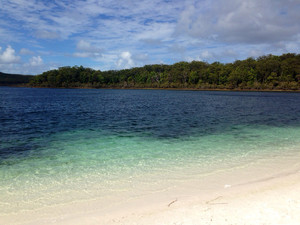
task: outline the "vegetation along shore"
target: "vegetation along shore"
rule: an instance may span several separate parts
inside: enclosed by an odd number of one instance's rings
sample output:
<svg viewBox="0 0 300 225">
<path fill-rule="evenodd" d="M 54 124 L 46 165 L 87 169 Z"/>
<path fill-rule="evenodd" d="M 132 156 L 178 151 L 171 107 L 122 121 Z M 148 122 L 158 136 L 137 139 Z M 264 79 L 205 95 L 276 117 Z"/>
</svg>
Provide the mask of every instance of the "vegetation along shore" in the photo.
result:
<svg viewBox="0 0 300 225">
<path fill-rule="evenodd" d="M 280 56 L 270 55 L 246 59 L 224 64 L 219 62 L 209 63 L 200 61 L 184 62 L 179 62 L 172 65 L 165 65 L 161 64 L 149 65 L 128 69 L 103 71 L 86 68 L 82 66 L 66 67 L 48 71 L 36 76 L 30 76 L 25 79 L 15 76 L 15 84 L 26 83 L 26 86 L 35 87 L 66 88 L 163 88 L 196 89 L 205 90 L 209 89 L 220 90 L 291 90 L 300 90 L 300 54 L 288 53 Z M 13 85 L 12 80 L 9 84 Z"/>
</svg>

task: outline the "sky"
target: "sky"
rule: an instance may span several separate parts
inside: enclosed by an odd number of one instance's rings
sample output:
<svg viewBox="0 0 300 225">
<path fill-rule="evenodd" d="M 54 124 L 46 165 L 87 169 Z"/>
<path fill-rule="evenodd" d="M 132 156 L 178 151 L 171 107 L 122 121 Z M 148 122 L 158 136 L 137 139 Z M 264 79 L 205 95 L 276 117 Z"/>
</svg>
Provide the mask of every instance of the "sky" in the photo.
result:
<svg viewBox="0 0 300 225">
<path fill-rule="evenodd" d="M 181 61 L 189 61 L 198 60 L 211 63 L 217 61 L 224 63 L 270 54 L 279 55 L 289 52 L 300 54 L 300 0 L 97 0 L 0 0 L 0 71 L 8 73 L 31 74 L 35 75 L 53 69 L 64 66 L 83 66 L 103 71 L 108 70 L 115 70 L 143 66 L 147 64 L 171 64 Z"/>
</svg>

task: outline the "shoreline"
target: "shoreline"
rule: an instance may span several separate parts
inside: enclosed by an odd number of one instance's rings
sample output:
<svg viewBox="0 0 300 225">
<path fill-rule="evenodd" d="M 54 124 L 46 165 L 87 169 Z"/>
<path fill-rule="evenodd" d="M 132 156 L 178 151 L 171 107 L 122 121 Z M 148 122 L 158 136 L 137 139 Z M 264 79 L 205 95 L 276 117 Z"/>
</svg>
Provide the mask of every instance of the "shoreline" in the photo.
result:
<svg viewBox="0 0 300 225">
<path fill-rule="evenodd" d="M 78 201 L 70 203 L 47 207 L 37 210 L 23 210 L 16 214 L 11 214 L 6 216 L 0 215 L 0 220 L 7 224 L 23 224 L 29 225 L 46 224 L 77 225 L 82 224 L 113 225 L 120 224 L 124 225 L 139 224 L 145 225 L 156 224 L 210 224 L 214 225 L 245 224 L 297 224 L 300 220 L 300 171 L 299 154 L 291 153 L 282 157 L 274 157 L 266 161 L 262 160 L 258 163 L 253 163 L 246 167 L 225 170 L 212 176 L 204 177 L 201 181 L 195 180 L 176 185 L 162 191 L 132 196 L 131 198 L 114 196 L 113 201 L 108 204 L 100 200 Z"/>
<path fill-rule="evenodd" d="M 160 90 L 189 91 L 211 91 L 238 92 L 266 92 L 285 93 L 283 92 L 292 93 L 299 93 L 300 91 L 300 90 L 284 89 L 241 89 L 237 88 L 233 89 L 225 88 L 226 89 L 218 88 L 158 88 L 152 87 L 154 88 L 148 87 L 102 87 L 98 88 L 90 87 L 41 87 L 37 86 L 17 85 L 2 85 L 1 87 L 22 88 L 35 88 L 44 89 L 42 88 L 49 89 L 89 89 L 118 90 Z"/>
</svg>

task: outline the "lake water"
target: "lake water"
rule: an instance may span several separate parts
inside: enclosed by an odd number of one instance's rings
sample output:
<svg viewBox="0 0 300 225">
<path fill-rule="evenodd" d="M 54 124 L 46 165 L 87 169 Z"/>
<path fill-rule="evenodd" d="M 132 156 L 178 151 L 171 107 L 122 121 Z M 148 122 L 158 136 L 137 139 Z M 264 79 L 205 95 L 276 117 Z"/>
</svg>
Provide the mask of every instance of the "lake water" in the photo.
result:
<svg viewBox="0 0 300 225">
<path fill-rule="evenodd" d="M 5 215 L 75 202 L 91 200 L 118 200 L 120 196 L 136 198 L 144 193 L 162 192 L 189 181 L 200 181 L 206 177 L 228 170 L 235 170 L 260 161 L 269 157 L 290 156 L 299 156 L 300 144 L 300 93 L 244 92 L 151 90 L 47 89 L 13 88 L 0 87 L 0 214 Z"/>
</svg>

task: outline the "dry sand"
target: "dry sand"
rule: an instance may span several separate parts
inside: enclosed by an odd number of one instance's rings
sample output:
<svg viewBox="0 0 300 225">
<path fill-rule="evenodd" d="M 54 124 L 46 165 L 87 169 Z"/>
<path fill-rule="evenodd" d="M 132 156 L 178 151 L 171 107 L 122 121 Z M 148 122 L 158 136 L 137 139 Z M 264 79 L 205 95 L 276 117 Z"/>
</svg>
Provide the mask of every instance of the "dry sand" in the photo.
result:
<svg viewBox="0 0 300 225">
<path fill-rule="evenodd" d="M 143 210 L 131 209 L 127 209 L 125 213 L 121 213 L 118 215 L 108 215 L 102 218 L 95 212 L 87 217 L 83 216 L 78 218 L 78 221 L 74 220 L 64 224 L 118 224 L 139 225 L 143 224 L 147 225 L 154 224 L 182 225 L 211 224 L 220 225 L 224 224 L 249 225 L 269 224 L 276 225 L 300 225 L 300 171 L 282 177 L 272 178 L 252 184 L 233 187 L 226 186 L 221 190 L 206 196 L 200 196 L 190 199 L 175 198 L 153 207 Z"/>
<path fill-rule="evenodd" d="M 293 173 L 258 181 L 253 183 L 234 186 L 225 185 L 222 189 L 217 190 L 193 197 L 181 197 L 173 198 L 176 196 L 164 197 L 158 202 L 151 200 L 151 197 L 137 200 L 126 205 L 122 204 L 114 209 L 102 210 L 97 210 L 97 202 L 86 204 L 80 204 L 71 206 L 59 207 L 55 209 L 48 209 L 33 213 L 26 213 L 9 218 L 1 217 L 0 224 L 103 224 L 107 225 L 114 224 L 130 225 L 139 224 L 168 224 L 172 225 L 195 224 L 236 224 L 240 225 L 245 224 L 277 224 L 283 225 L 300 224 L 300 171 L 294 171 Z"/>
<path fill-rule="evenodd" d="M 219 176 L 207 177 L 203 185 L 197 185 L 192 183 L 158 193 L 153 193 L 126 201 L 115 202 L 116 204 L 105 205 L 105 203 L 97 201 L 80 202 L 54 207 L 44 208 L 37 211 L 24 211 L 14 215 L 0 215 L 0 224 L 11 225 L 19 224 L 34 225 L 49 224 L 72 225 L 118 225 L 190 225 L 194 224 L 237 225 L 256 225 L 261 224 L 296 225 L 300 225 L 300 170 L 299 163 L 288 164 L 284 165 L 280 164 L 276 161 L 277 167 L 274 163 L 272 166 L 273 170 L 267 167 L 266 171 L 275 171 L 267 173 L 253 165 L 253 168 L 248 168 L 234 172 L 222 173 Z M 293 162 L 298 162 L 295 158 Z M 248 173 L 250 169 L 252 173 Z"/>
</svg>

